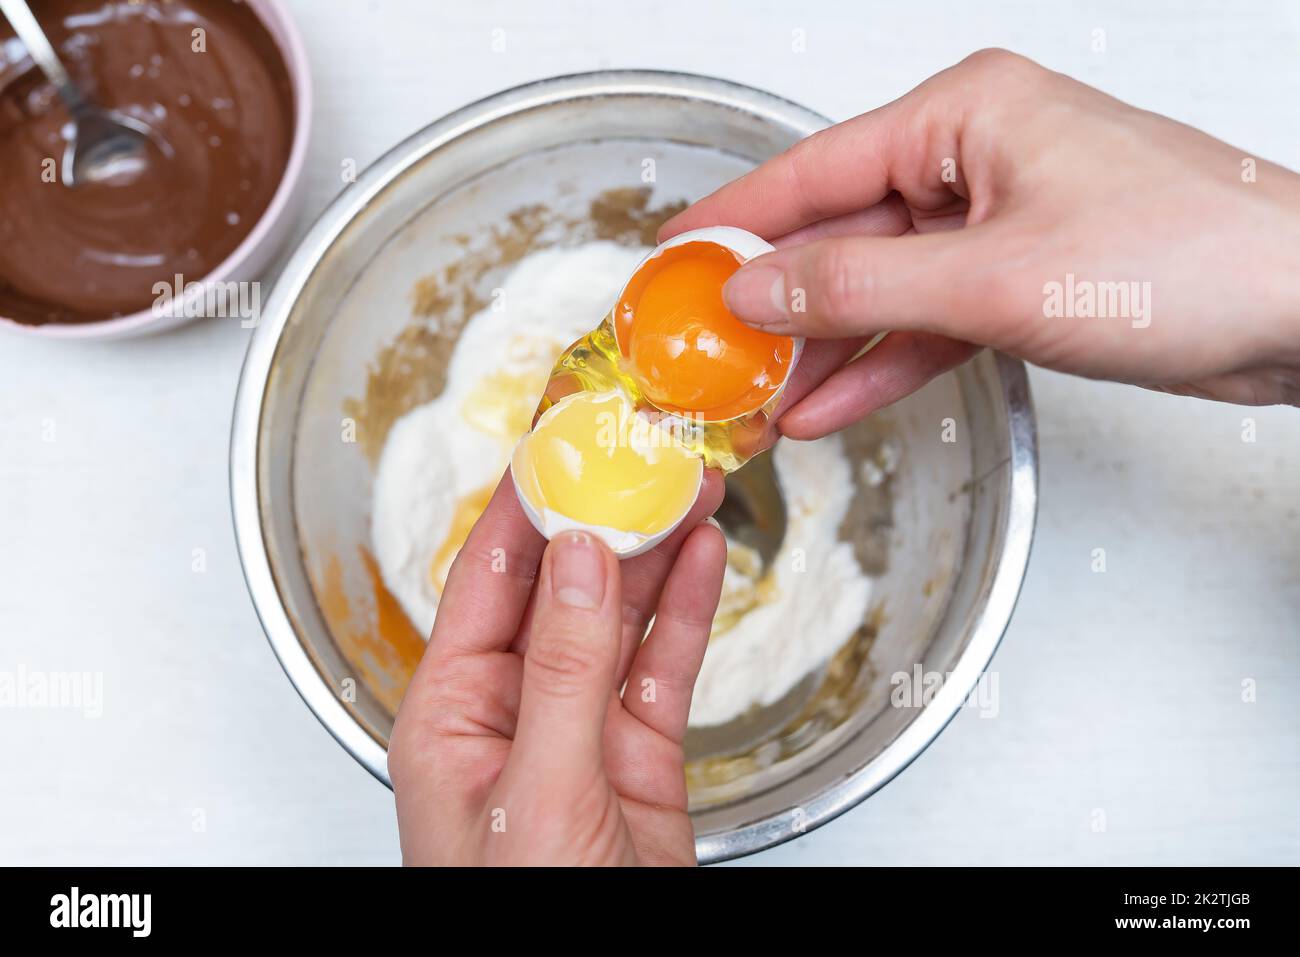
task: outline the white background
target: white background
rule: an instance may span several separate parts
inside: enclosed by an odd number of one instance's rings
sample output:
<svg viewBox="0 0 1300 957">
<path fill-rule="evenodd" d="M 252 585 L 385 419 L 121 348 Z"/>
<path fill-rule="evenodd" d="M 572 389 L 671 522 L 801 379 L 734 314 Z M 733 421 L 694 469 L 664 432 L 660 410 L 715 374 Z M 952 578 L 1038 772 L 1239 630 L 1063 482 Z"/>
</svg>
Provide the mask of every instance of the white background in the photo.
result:
<svg viewBox="0 0 1300 957">
<path fill-rule="evenodd" d="M 852 813 L 751 863 L 1300 863 L 1300 410 L 1243 410 L 1035 372 L 1042 450 L 1039 530 L 1020 606 L 997 658 L 1001 713 L 989 721 L 968 710 L 895 782 Z M 103 671 L 106 703 L 98 721 L 67 711 L 0 708 L 0 863 L 397 863 L 392 797 L 335 744 L 301 703 L 269 651 L 244 589 L 229 523 L 226 456 L 230 404 L 248 332 L 217 320 L 142 342 L 81 346 L 0 337 L 0 669 Z M 945 2 L 841 3 L 580 2 L 446 3 L 382 0 L 292 0 L 316 74 L 316 134 L 308 162 L 310 216 L 340 189 L 339 166 L 349 156 L 364 165 L 421 125 L 474 98 L 545 75 L 612 67 L 652 67 L 711 73 L 766 88 L 841 120 L 896 96 L 980 46 L 1005 45 L 1123 98 L 1203 128 L 1251 153 L 1300 169 L 1300 10 L 1294 2 Z M 1258 442 L 1241 442 L 1243 417 L 1257 419 Z M 1106 548 L 1107 573 L 1090 571 L 1092 549 Z M 806 31 L 807 54 L 791 53 L 792 30 Z M 193 549 L 206 550 L 207 572 L 192 572 Z M 1258 701 L 1242 702 L 1242 680 L 1256 681 Z M 506 52 L 492 53 L 492 30 L 505 30 Z M 1092 52 L 1093 30 L 1105 30 L 1106 53 Z"/>
</svg>

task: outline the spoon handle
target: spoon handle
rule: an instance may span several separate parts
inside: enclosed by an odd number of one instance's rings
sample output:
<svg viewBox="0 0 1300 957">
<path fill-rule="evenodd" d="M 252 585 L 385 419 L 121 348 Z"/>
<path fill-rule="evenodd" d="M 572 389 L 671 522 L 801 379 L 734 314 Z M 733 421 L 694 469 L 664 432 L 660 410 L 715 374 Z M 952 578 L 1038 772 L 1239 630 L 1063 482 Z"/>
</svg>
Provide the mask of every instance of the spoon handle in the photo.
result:
<svg viewBox="0 0 1300 957">
<path fill-rule="evenodd" d="M 54 86 L 71 114 L 76 115 L 88 104 L 80 90 L 73 82 L 25 0 L 0 0 L 0 10 L 13 27 L 33 60 Z"/>
</svg>

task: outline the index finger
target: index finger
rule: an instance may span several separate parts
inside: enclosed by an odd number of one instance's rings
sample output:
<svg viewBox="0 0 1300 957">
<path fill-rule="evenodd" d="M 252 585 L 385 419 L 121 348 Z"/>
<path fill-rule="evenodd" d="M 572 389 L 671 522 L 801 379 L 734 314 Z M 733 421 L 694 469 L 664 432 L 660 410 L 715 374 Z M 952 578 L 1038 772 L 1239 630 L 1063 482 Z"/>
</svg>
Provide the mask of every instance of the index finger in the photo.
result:
<svg viewBox="0 0 1300 957">
<path fill-rule="evenodd" d="M 518 500 L 508 469 L 453 563 L 439 603 L 430 642 L 430 651 L 445 655 L 506 650 L 516 634 L 537 575 L 546 542 L 530 522 Z"/>
<path fill-rule="evenodd" d="M 901 193 L 909 206 L 927 210 L 945 208 L 957 196 L 967 195 L 962 164 L 954 161 L 953 176 L 946 181 L 944 159 L 960 157 L 962 116 L 961 99 L 970 69 L 969 60 L 930 79 L 895 101 L 813 134 L 670 219 L 659 229 L 660 242 L 684 231 L 716 225 L 738 226 L 771 240 L 811 224 L 865 209 L 883 201 L 892 192 Z"/>
<path fill-rule="evenodd" d="M 659 231 L 660 242 L 685 231 L 717 225 L 738 226 L 770 240 L 817 221 L 879 203 L 890 191 L 890 161 L 885 148 L 893 103 L 810 136 L 699 201 L 666 222 Z"/>
</svg>

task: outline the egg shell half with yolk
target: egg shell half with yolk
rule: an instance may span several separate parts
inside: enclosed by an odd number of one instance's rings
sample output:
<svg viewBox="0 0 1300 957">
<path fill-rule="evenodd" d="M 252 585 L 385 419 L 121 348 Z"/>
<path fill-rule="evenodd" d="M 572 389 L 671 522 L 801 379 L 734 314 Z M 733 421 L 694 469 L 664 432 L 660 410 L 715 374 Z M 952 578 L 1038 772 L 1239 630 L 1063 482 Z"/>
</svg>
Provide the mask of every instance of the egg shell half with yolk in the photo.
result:
<svg viewBox="0 0 1300 957">
<path fill-rule="evenodd" d="M 636 413 L 627 397 L 617 392 L 579 392 L 562 399 L 545 412 L 517 445 L 511 459 L 511 475 L 520 504 L 534 527 L 548 540 L 563 531 L 582 530 L 601 538 L 620 559 L 642 554 L 659 544 L 680 525 L 698 497 L 703 478 L 703 460 L 675 440 L 665 430 Z"/>
<path fill-rule="evenodd" d="M 659 245 L 639 263 L 619 295 L 614 308 L 614 334 L 620 351 L 631 363 L 646 398 L 655 406 L 671 413 L 692 415 L 707 422 L 729 421 L 750 415 L 779 398 L 802 353 L 804 339 L 761 332 L 743 324 L 727 310 L 720 291 L 727 278 L 742 264 L 775 248 L 757 235 L 736 227 L 718 226 L 684 232 Z M 680 249 L 691 244 L 699 244 L 698 252 Z"/>
</svg>

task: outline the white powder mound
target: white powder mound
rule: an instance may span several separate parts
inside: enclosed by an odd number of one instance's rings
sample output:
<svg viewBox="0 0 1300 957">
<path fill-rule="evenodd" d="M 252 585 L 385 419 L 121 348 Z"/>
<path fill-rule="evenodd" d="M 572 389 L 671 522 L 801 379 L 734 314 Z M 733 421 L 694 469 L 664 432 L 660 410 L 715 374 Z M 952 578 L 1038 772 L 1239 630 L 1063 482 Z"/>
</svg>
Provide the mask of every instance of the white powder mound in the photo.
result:
<svg viewBox="0 0 1300 957">
<path fill-rule="evenodd" d="M 518 436 L 484 428 L 490 415 L 466 419 L 466 400 L 482 388 L 484 394 L 501 395 L 500 376 L 507 376 L 529 415 L 543 390 L 553 363 L 564 349 L 600 323 L 646 250 L 601 241 L 572 248 L 542 250 L 527 256 L 513 269 L 492 304 L 467 320 L 450 363 L 446 388 L 438 398 L 409 412 L 394 424 L 386 440 L 373 486 L 372 547 L 386 585 L 424 636 L 432 630 L 439 594 L 431 573 L 431 564 L 451 531 L 458 502 L 501 479 Z"/>
<path fill-rule="evenodd" d="M 452 531 L 459 505 L 499 481 L 526 420 L 515 431 L 503 430 L 499 401 L 503 395 L 530 415 L 555 359 L 567 346 L 598 324 L 645 251 L 603 242 L 571 248 L 540 251 L 523 259 L 510 274 L 494 304 L 468 320 L 452 358 L 445 393 L 401 418 L 391 429 L 376 473 L 372 514 L 372 546 L 386 585 L 424 635 L 431 631 L 440 594 L 430 568 Z M 729 566 L 724 586 L 723 607 L 750 608 L 730 627 L 712 636 L 695 693 L 689 720 L 696 726 L 726 723 L 754 706 L 774 703 L 843 645 L 867 616 L 872 581 L 863 574 L 849 545 L 836 536 L 853 494 L 851 470 L 838 435 L 810 443 L 781 442 L 773 452 L 776 472 L 786 499 L 789 522 L 785 541 L 765 580 L 758 581 Z"/>
<path fill-rule="evenodd" d="M 864 575 L 849 543 L 839 540 L 837 533 L 854 495 L 851 468 L 838 434 L 812 442 L 781 441 L 773 450 L 775 470 L 787 505 L 788 525 L 784 542 L 769 571 L 774 580 L 758 587 L 763 600 L 744 615 L 735 626 L 713 636 L 708 647 L 692 701 L 690 725 L 699 726 L 727 723 L 753 706 L 773 704 L 844 645 L 866 618 L 873 582 Z M 724 605 L 734 593 L 754 589 L 754 582 L 730 568 L 724 584 Z"/>
</svg>

